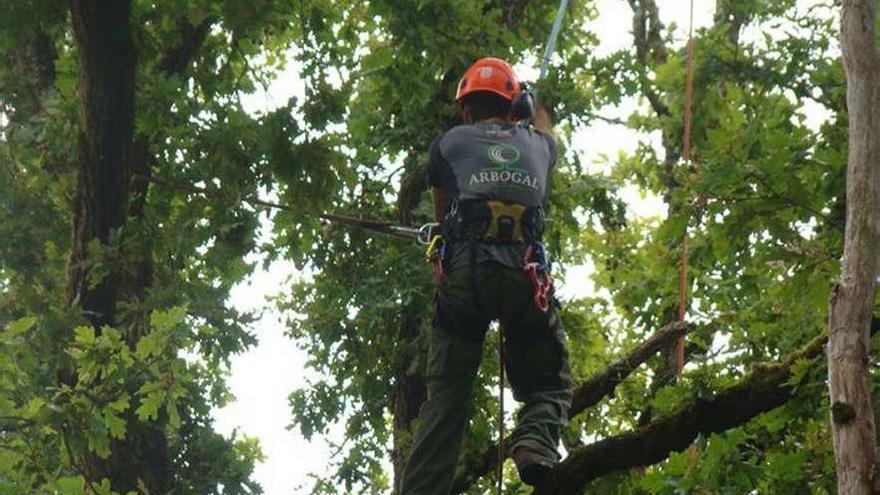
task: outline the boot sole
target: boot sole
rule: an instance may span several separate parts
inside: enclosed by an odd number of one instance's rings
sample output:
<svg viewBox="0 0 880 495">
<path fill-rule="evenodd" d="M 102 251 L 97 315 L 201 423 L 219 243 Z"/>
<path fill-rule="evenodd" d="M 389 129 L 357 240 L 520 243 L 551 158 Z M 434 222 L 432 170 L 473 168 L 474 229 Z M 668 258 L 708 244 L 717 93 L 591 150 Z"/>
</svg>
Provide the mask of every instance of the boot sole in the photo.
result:
<svg viewBox="0 0 880 495">
<path fill-rule="evenodd" d="M 537 486 L 547 480 L 552 472 L 553 468 L 550 464 L 537 463 L 532 463 L 525 466 L 519 471 L 520 479 L 525 483 L 531 486 Z"/>
</svg>

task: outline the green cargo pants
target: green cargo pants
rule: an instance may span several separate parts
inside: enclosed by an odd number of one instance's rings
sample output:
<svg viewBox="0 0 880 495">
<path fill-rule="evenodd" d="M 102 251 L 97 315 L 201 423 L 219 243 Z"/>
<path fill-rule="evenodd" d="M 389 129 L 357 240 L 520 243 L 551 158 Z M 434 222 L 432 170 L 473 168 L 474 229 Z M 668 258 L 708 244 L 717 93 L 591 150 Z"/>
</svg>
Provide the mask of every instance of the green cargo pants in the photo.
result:
<svg viewBox="0 0 880 495">
<path fill-rule="evenodd" d="M 563 329 L 555 307 L 545 314 L 536 309 L 533 300 L 533 288 L 522 270 L 489 263 L 477 265 L 476 281 L 479 304 L 475 303 L 470 268 L 462 268 L 446 275 L 437 288 L 435 323 L 430 335 L 426 378 L 428 398 L 419 413 L 419 426 L 402 480 L 400 495 L 449 495 L 465 430 L 468 422 L 472 387 L 481 359 L 482 343 L 491 320 L 498 318 L 505 337 L 505 368 L 516 400 L 523 403 L 518 413 L 516 426 L 510 437 L 512 450 L 525 445 L 551 459 L 558 460 L 557 446 L 561 430 L 566 423 L 572 395 L 572 384 Z"/>
</svg>

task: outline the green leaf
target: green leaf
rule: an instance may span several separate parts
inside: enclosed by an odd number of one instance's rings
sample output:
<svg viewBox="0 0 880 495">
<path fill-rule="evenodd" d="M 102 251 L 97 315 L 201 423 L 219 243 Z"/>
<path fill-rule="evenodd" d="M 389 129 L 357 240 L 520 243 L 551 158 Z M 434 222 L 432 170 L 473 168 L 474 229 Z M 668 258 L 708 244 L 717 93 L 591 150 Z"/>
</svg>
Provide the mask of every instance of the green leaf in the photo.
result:
<svg viewBox="0 0 880 495">
<path fill-rule="evenodd" d="M 168 416 L 168 423 L 171 428 L 175 430 L 181 426 L 181 420 L 177 405 L 172 401 L 167 404 L 166 409 Z"/>
<path fill-rule="evenodd" d="M 136 354 L 139 359 L 144 360 L 155 354 L 157 354 L 161 351 L 160 344 L 162 336 L 159 332 L 155 331 L 144 336 L 138 341 L 136 349 Z"/>
<path fill-rule="evenodd" d="M 91 345 L 95 344 L 96 340 L 95 329 L 90 326 L 80 326 L 75 329 L 75 342 L 86 345 Z"/>
<path fill-rule="evenodd" d="M 158 412 L 165 398 L 165 391 L 160 389 L 151 392 L 144 397 L 141 398 L 141 404 L 136 410 L 136 414 L 139 420 L 144 421 L 158 419 Z"/>
<path fill-rule="evenodd" d="M 3 334 L 3 339 L 10 339 L 20 335 L 28 331 L 36 324 L 37 318 L 33 316 L 25 317 L 9 323 L 6 327 Z"/>
<path fill-rule="evenodd" d="M 106 479 L 102 479 L 100 483 L 91 482 L 91 487 L 95 494 L 96 495 L 115 495 L 115 493 L 112 489 L 111 484 L 109 480 L 105 478 Z"/>
<path fill-rule="evenodd" d="M 60 495 L 83 495 L 85 488 L 85 479 L 81 476 L 77 476 L 75 477 L 68 477 L 60 478 L 55 481 L 56 489 L 59 491 Z"/>
<path fill-rule="evenodd" d="M 31 419 L 37 416 L 42 408 L 46 405 L 46 401 L 41 398 L 37 397 L 30 400 L 26 406 L 22 409 L 21 414 L 24 419 Z"/>
<path fill-rule="evenodd" d="M 119 416 L 111 411 L 105 410 L 103 416 L 103 420 L 112 438 L 121 439 L 126 436 L 126 421 Z"/>
<path fill-rule="evenodd" d="M 185 320 L 186 316 L 186 307 L 175 307 L 167 311 L 154 311 L 151 315 L 151 325 L 155 330 L 162 331 L 168 331 L 174 328 Z"/>
</svg>

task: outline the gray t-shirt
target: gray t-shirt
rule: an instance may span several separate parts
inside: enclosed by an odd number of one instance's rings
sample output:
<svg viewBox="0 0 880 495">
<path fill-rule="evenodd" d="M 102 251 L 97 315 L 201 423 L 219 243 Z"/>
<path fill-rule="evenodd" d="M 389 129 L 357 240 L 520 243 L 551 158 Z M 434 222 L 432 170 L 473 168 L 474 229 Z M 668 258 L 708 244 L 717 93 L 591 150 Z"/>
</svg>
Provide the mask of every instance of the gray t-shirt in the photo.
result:
<svg viewBox="0 0 880 495">
<path fill-rule="evenodd" d="M 491 199 L 531 206 L 545 206 L 549 193 L 549 175 L 556 162 L 556 145 L 551 137 L 538 131 L 509 124 L 480 123 L 471 125 L 460 125 L 450 130 L 435 140 L 430 149 L 427 176 L 428 186 L 443 190 L 446 197 L 462 200 Z M 495 261 L 510 267 L 521 267 L 524 248 L 523 244 L 500 244 L 478 243 L 475 262 Z M 467 245 L 458 244 L 450 246 L 445 265 L 448 271 L 469 264 Z"/>
</svg>

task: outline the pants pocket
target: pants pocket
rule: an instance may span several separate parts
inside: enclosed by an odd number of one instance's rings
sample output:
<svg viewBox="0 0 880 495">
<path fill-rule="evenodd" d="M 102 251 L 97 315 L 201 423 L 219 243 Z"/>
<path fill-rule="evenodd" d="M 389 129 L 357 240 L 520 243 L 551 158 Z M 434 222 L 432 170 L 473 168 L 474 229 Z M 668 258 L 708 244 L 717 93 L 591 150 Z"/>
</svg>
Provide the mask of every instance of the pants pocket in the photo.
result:
<svg viewBox="0 0 880 495">
<path fill-rule="evenodd" d="M 550 327 L 535 329 L 536 337 L 519 341 L 509 340 L 507 350 L 508 361 L 506 366 L 516 399 L 521 400 L 533 394 L 543 392 L 568 389 L 572 386 L 565 335 L 561 327 L 558 323 L 558 316 L 552 313 Z"/>
<path fill-rule="evenodd" d="M 448 340 L 444 339 L 440 339 L 435 336 L 433 336 L 429 344 L 427 364 L 426 377 L 429 381 L 441 379 L 447 375 L 449 371 L 450 351 L 450 344 Z"/>
</svg>

